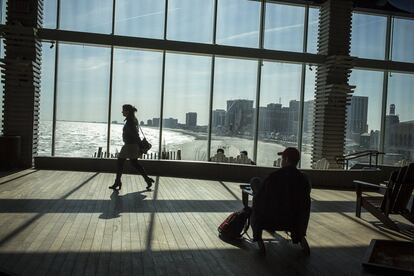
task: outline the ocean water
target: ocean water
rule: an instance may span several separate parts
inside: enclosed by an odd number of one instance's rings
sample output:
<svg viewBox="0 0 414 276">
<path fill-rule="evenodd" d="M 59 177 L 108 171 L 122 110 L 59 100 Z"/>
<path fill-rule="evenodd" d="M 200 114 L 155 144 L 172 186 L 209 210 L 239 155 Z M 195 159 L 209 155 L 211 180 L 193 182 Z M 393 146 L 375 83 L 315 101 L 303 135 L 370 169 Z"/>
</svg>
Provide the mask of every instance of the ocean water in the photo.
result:
<svg viewBox="0 0 414 276">
<path fill-rule="evenodd" d="M 81 122 L 57 121 L 56 126 L 55 156 L 72 157 L 93 157 L 100 147 L 106 152 L 107 130 L 107 124 L 103 123 Z M 205 134 L 194 133 L 177 130 L 163 129 L 162 146 L 163 150 L 176 152 L 177 150 L 181 150 L 182 160 L 189 160 L 204 161 L 208 160 L 207 153 L 207 138 Z M 246 150 L 251 154 L 253 151 L 253 140 L 234 137 L 218 136 L 213 135 L 211 143 L 211 151 L 213 155 L 217 148 L 224 148 L 226 156 L 236 157 L 242 150 Z M 285 146 L 275 143 L 265 142 L 259 141 L 258 148 L 258 157 L 257 164 L 263 166 L 273 166 L 273 161 L 278 158 L 277 153 L 283 150 Z M 52 121 L 40 121 L 38 155 L 41 156 L 51 156 L 52 131 Z M 110 143 L 110 155 L 120 151 L 123 144 L 122 139 L 122 124 L 111 124 Z M 158 153 L 159 145 L 159 128 L 145 127 L 141 127 L 147 139 L 153 145 L 149 153 Z M 310 151 L 302 153 L 302 168 L 309 168 L 311 159 Z"/>
</svg>

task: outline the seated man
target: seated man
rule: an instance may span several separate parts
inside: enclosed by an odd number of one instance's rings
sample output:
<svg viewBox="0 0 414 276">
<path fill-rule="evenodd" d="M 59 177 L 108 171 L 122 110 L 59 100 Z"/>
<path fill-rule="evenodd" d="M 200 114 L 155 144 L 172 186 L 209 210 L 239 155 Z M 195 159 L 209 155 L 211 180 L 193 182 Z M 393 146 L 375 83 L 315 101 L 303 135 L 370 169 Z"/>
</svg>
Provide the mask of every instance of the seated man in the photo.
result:
<svg viewBox="0 0 414 276">
<path fill-rule="evenodd" d="M 218 148 L 216 153 L 213 157 L 209 158 L 209 161 L 220 162 L 228 162 L 228 158 L 226 157 L 224 153 L 224 149 L 220 148 Z"/>
<path fill-rule="evenodd" d="M 248 152 L 244 150 L 242 151 L 241 151 L 239 156 L 237 158 L 238 162 L 244 164 L 256 165 L 257 164 L 248 157 Z"/>
<path fill-rule="evenodd" d="M 310 194 L 311 186 L 306 176 L 296 168 L 300 158 L 300 152 L 295 148 L 290 147 L 277 154 L 282 156 L 281 168 L 267 176 L 262 182 L 256 178 L 252 180 L 251 185 L 253 192 L 253 206 L 251 222 L 253 233 L 253 239 L 258 242 L 261 253 L 265 253 L 265 250 L 262 238 L 262 230 L 277 231 L 290 231 L 292 240 L 295 243 L 301 242 L 302 247 L 309 253 L 309 249 L 305 237 L 310 214 Z"/>
</svg>

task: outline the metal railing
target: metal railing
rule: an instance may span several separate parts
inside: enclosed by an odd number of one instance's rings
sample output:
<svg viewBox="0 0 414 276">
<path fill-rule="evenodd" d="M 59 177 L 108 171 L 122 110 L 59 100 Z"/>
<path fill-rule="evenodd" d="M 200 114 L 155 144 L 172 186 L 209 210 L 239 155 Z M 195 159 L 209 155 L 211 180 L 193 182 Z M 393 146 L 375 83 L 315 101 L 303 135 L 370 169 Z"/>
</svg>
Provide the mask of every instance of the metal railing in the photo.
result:
<svg viewBox="0 0 414 276">
<path fill-rule="evenodd" d="M 339 156 L 335 157 L 337 164 L 343 165 L 344 170 L 348 170 L 349 166 L 349 161 L 352 160 L 363 157 L 369 157 L 369 168 L 373 167 L 372 157 L 375 157 L 375 168 L 378 167 L 378 156 L 382 154 L 386 154 L 384 152 L 380 152 L 376 150 L 364 150 L 366 151 L 362 151 L 349 154 L 343 156 Z"/>
</svg>

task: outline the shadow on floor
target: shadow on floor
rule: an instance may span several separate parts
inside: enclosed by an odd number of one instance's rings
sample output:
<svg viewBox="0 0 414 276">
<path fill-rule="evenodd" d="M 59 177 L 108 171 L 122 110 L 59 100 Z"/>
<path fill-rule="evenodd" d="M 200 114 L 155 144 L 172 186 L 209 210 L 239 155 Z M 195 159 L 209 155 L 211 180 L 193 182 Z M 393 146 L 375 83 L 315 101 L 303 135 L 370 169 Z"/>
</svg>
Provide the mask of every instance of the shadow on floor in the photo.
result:
<svg viewBox="0 0 414 276">
<path fill-rule="evenodd" d="M 251 245 L 247 245 L 246 249 L 242 250 L 238 248 L 182 250 L 135 251 L 117 252 L 109 252 L 105 251 L 97 252 L 15 253 L 0 253 L 0 259 L 5 270 L 21 275 L 102 275 L 143 275 L 237 275 L 357 275 L 362 272 L 361 261 L 367 247 L 320 247 L 312 248 L 311 256 L 307 257 L 302 254 L 301 250 L 293 246 L 282 243 L 267 244 L 267 255 L 263 257 L 258 255 L 255 248 Z"/>
</svg>

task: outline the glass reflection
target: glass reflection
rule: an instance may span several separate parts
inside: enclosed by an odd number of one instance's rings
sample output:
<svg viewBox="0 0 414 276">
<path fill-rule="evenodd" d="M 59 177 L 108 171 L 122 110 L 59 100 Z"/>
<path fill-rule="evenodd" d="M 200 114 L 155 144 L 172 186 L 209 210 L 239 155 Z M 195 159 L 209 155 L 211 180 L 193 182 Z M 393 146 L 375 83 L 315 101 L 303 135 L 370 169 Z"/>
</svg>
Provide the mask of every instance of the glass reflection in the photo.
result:
<svg viewBox="0 0 414 276">
<path fill-rule="evenodd" d="M 69 45 L 61 44 L 59 50 L 59 61 L 57 99 L 57 113 L 56 132 L 55 155 L 60 156 L 83 157 L 92 157 L 99 147 L 102 147 L 102 152 L 106 151 L 107 132 L 109 77 L 110 49 L 101 47 L 94 47 L 78 45 Z"/>
</svg>

